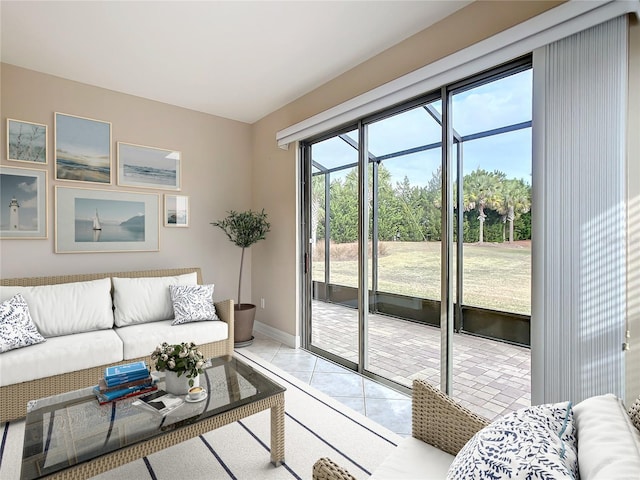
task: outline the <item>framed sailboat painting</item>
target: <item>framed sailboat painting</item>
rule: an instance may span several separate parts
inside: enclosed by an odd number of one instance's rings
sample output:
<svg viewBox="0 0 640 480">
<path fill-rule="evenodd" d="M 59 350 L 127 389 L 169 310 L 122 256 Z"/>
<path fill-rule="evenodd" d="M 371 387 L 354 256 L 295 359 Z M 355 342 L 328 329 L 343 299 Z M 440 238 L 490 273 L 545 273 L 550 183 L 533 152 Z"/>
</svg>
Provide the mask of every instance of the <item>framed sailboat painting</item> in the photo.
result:
<svg viewBox="0 0 640 480">
<path fill-rule="evenodd" d="M 56 186 L 55 195 L 55 253 L 121 252 L 130 251 L 159 251 L 159 195 L 107 190 L 102 190 Z"/>
</svg>

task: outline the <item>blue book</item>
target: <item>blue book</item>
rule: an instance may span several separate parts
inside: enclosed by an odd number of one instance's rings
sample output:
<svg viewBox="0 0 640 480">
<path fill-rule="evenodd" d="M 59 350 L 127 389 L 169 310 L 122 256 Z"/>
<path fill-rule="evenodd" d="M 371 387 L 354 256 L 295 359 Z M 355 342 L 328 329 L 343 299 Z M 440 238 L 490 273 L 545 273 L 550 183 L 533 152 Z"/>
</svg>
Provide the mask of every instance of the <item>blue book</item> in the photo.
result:
<svg viewBox="0 0 640 480">
<path fill-rule="evenodd" d="M 100 404 L 102 404 L 116 400 L 132 397 L 157 390 L 157 385 L 152 382 L 145 385 L 127 388 L 110 392 L 100 392 L 99 387 L 95 387 L 93 390 Z"/>
<path fill-rule="evenodd" d="M 104 380 L 107 386 L 110 387 L 120 384 L 129 382 L 145 378 L 150 375 L 149 369 L 142 371 L 119 376 L 105 377 Z"/>
<path fill-rule="evenodd" d="M 134 374 L 142 372 L 147 372 L 148 368 L 145 361 L 141 361 L 128 364 L 106 367 L 104 375 L 105 379 L 122 376 Z"/>
</svg>

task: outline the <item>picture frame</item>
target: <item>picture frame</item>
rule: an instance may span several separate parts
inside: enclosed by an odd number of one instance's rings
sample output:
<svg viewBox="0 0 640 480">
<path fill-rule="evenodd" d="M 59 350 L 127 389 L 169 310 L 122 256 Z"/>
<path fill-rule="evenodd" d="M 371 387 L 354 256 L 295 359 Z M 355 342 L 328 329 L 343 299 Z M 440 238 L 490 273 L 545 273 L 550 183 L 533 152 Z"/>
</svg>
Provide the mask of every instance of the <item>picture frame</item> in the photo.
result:
<svg viewBox="0 0 640 480">
<path fill-rule="evenodd" d="M 4 206 L 0 211 L 0 239 L 47 239 L 47 171 L 29 168 L 0 166 L 0 203 Z"/>
<path fill-rule="evenodd" d="M 104 121 L 57 112 L 55 112 L 54 126 L 55 130 L 55 179 L 60 180 L 93 183 L 108 185 L 112 184 L 111 153 L 111 123 Z"/>
<path fill-rule="evenodd" d="M 164 227 L 189 227 L 189 196 L 176 195 L 164 194 Z"/>
<path fill-rule="evenodd" d="M 67 187 L 56 185 L 55 190 L 55 253 L 131 252 L 150 251 L 159 251 L 159 194 Z"/>
<path fill-rule="evenodd" d="M 117 157 L 118 185 L 136 187 L 173 190 L 177 191 L 181 190 L 181 152 L 178 151 L 123 142 L 117 142 Z"/>
<path fill-rule="evenodd" d="M 48 125 L 7 118 L 6 132 L 7 144 L 7 159 L 11 161 L 18 161 L 42 164 L 48 164 L 47 148 L 48 140 Z"/>
</svg>

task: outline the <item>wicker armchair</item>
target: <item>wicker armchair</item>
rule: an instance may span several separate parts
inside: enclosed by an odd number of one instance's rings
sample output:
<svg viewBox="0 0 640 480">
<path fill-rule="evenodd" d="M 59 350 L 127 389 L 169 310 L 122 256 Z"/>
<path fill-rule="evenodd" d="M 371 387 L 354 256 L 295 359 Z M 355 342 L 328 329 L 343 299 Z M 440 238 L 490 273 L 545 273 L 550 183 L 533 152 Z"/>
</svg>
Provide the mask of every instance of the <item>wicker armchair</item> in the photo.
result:
<svg viewBox="0 0 640 480">
<path fill-rule="evenodd" d="M 458 404 L 439 390 L 422 380 L 414 380 L 412 396 L 412 436 L 439 449 L 452 455 L 456 455 L 459 451 L 475 433 L 490 423 L 490 422 Z M 356 480 L 348 471 L 327 458 L 321 458 L 313 465 L 313 480 Z"/>
</svg>

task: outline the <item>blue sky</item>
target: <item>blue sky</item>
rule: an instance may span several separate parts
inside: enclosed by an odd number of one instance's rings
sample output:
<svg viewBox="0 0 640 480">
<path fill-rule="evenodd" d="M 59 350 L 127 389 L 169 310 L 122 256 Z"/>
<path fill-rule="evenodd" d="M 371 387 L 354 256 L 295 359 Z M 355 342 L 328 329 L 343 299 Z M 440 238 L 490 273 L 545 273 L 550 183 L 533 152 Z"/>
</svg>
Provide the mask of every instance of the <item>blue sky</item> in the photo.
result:
<svg viewBox="0 0 640 480">
<path fill-rule="evenodd" d="M 92 120 L 71 116 L 64 114 L 56 114 L 56 150 L 67 152 L 67 156 L 77 159 L 81 159 L 91 165 L 101 165 L 109 161 L 111 140 L 110 131 L 110 124 L 105 122 Z"/>
<path fill-rule="evenodd" d="M 454 129 L 462 136 L 532 120 L 532 69 L 454 95 L 452 116 Z M 531 128 L 465 142 L 463 147 L 465 175 L 478 167 L 490 171 L 501 170 L 510 178 L 520 178 L 531 184 Z M 440 125 L 421 107 L 377 122 L 369 126 L 369 152 L 378 156 L 418 146 L 439 142 L 441 134 Z M 425 185 L 440 164 L 440 148 L 383 161 L 383 163 L 391 173 L 394 183 L 402 181 L 405 175 L 410 179 L 412 185 Z M 357 151 L 338 138 L 333 138 L 312 146 L 313 159 L 330 167 L 357 162 Z M 431 104 L 437 111 L 441 111 L 440 101 Z M 350 132 L 349 136 L 357 140 L 357 132 Z"/>
</svg>

